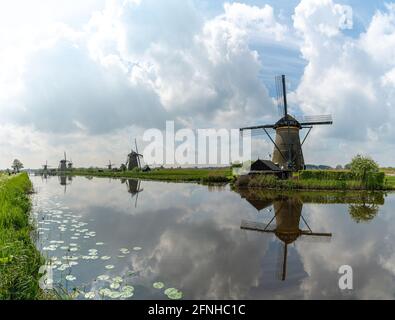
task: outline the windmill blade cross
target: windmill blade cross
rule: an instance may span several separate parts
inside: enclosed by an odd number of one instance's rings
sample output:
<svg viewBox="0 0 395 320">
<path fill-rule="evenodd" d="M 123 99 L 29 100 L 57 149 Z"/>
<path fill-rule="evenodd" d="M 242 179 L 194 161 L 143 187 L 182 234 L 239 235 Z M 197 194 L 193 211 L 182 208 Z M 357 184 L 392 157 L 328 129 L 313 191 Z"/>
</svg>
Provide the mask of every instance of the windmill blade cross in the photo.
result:
<svg viewBox="0 0 395 320">
<path fill-rule="evenodd" d="M 266 233 L 273 233 L 276 231 L 268 229 L 271 223 L 267 224 L 249 221 L 243 220 L 241 223 L 241 227 L 239 227 L 243 230 L 246 230 L 259 232 Z"/>
</svg>

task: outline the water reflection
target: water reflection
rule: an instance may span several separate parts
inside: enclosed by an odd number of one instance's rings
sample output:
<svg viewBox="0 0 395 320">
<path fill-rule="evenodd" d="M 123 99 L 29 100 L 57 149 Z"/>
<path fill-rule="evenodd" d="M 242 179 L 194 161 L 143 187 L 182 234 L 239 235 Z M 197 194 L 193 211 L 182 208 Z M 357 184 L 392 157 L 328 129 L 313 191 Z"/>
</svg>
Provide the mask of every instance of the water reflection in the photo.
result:
<svg viewBox="0 0 395 320">
<path fill-rule="evenodd" d="M 131 195 L 132 199 L 135 198 L 135 208 L 137 208 L 137 206 L 139 194 L 140 193 L 144 191 L 145 190 L 141 188 L 141 180 L 132 179 L 128 179 L 126 180 L 121 180 L 122 183 L 126 183 L 127 189 L 127 190 Z"/>
<path fill-rule="evenodd" d="M 66 178 L 67 194 L 61 191 L 57 178 L 43 183 L 39 177 L 32 179 L 36 190 L 34 211 L 39 231 L 38 248 L 58 266 L 54 272 L 56 279 L 69 289 L 80 288 L 88 297 L 101 298 L 98 294 L 101 290 L 111 290 L 111 295 L 104 298 L 118 297 L 125 285 L 130 287 L 125 296 L 131 295 L 130 286 L 134 286 L 133 299 L 168 299 L 164 291 L 170 287 L 181 291 L 185 299 L 301 299 L 342 298 L 343 294 L 338 287 L 338 268 L 345 263 L 354 267 L 356 289 L 346 298 L 395 297 L 395 251 L 392 244 L 395 240 L 395 218 L 392 213 L 395 206 L 395 196 L 390 194 L 385 200 L 385 194 L 313 193 L 279 193 L 255 190 L 234 192 L 228 186 L 214 187 L 180 183 L 176 184 L 147 181 L 74 178 L 71 186 Z M 251 221 L 274 236 L 239 229 L 241 220 Z M 164 289 L 156 289 L 153 284 L 164 283 Z M 314 236 L 328 233 L 333 233 L 331 238 Z M 278 250 L 286 248 L 287 253 L 282 250 L 278 266 Z M 277 270 L 285 281 L 279 281 L 276 277 Z M 66 279 L 70 274 L 76 278 L 73 282 Z M 115 280 L 123 279 L 119 288 Z M 84 299 L 86 295 L 80 295 L 77 299 Z"/>
<path fill-rule="evenodd" d="M 352 218 L 358 223 L 373 220 L 379 211 L 379 206 L 384 204 L 384 193 L 367 192 L 349 193 L 334 193 L 328 192 L 324 193 L 304 192 L 279 192 L 256 190 L 249 190 L 245 189 L 237 191 L 249 204 L 257 210 L 258 214 L 267 209 L 265 212 L 274 213 L 271 219 L 268 223 L 263 223 L 252 221 L 242 220 L 241 225 L 242 230 L 252 231 L 270 234 L 274 234 L 283 244 L 279 274 L 281 280 L 285 282 L 287 273 L 287 266 L 288 246 L 294 243 L 301 237 L 314 237 L 315 242 L 332 237 L 332 233 L 318 232 L 314 232 L 303 215 L 303 203 L 316 203 L 327 204 L 348 203 L 349 213 Z M 302 222 L 303 224 L 305 229 L 301 225 Z"/>
<path fill-rule="evenodd" d="M 60 185 L 64 187 L 64 193 L 68 192 L 67 191 L 67 186 L 72 184 L 73 178 L 72 176 L 63 175 L 59 175 L 58 178 Z"/>
<path fill-rule="evenodd" d="M 288 245 L 293 244 L 300 236 L 328 237 L 332 237 L 332 233 L 317 233 L 313 232 L 306 220 L 302 215 L 303 203 L 299 198 L 295 197 L 279 195 L 275 197 L 267 197 L 263 199 L 251 198 L 245 198 L 251 204 L 259 211 L 263 210 L 270 205 L 273 205 L 274 210 L 274 214 L 269 223 L 267 224 L 243 220 L 241 224 L 241 229 L 265 233 L 274 234 L 283 244 L 283 251 L 280 275 L 282 281 L 286 280 L 287 267 Z M 300 228 L 301 219 L 307 229 L 304 230 Z"/>
</svg>

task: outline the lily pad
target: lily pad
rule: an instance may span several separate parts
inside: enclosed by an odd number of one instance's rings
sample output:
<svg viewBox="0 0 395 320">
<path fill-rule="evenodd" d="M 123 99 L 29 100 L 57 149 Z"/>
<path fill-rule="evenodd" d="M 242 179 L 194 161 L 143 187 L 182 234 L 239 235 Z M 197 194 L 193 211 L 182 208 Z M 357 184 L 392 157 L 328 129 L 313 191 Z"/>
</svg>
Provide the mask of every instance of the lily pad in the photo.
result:
<svg viewBox="0 0 395 320">
<path fill-rule="evenodd" d="M 95 298 L 96 295 L 95 292 L 87 292 L 86 294 L 85 292 L 85 296 L 84 294 L 85 299 L 90 299 L 90 300 Z"/>
<path fill-rule="evenodd" d="M 172 300 L 178 300 L 182 299 L 183 295 L 182 292 L 174 288 L 169 288 L 164 291 L 166 292 L 164 292 L 167 297 Z"/>
<path fill-rule="evenodd" d="M 114 280 L 112 281 L 118 283 L 122 283 L 123 281 L 122 277 L 118 276 L 116 277 L 115 277 L 111 280 Z"/>
<path fill-rule="evenodd" d="M 65 277 L 66 280 L 71 282 L 76 280 L 76 277 L 72 275 L 69 275 Z"/>
<path fill-rule="evenodd" d="M 154 288 L 157 289 L 163 289 L 164 287 L 164 283 L 162 282 L 155 282 L 153 285 Z"/>
<path fill-rule="evenodd" d="M 109 256 L 102 256 L 101 259 L 102 260 L 106 261 L 111 259 L 111 257 Z"/>
<path fill-rule="evenodd" d="M 113 282 L 112 284 L 111 282 L 110 288 L 116 290 L 120 288 L 120 284 L 117 282 Z"/>
</svg>

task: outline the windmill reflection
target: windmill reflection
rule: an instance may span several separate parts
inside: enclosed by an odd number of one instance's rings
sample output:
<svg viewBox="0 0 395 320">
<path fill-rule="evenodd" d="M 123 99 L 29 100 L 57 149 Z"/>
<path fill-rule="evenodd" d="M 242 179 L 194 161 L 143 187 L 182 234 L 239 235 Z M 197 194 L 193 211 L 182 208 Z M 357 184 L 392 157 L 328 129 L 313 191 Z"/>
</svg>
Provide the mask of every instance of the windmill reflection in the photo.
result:
<svg viewBox="0 0 395 320">
<path fill-rule="evenodd" d="M 59 182 L 61 186 L 64 186 L 64 193 L 68 192 L 67 191 L 67 186 L 72 184 L 73 177 L 71 176 L 63 175 L 59 175 L 58 178 Z"/>
<path fill-rule="evenodd" d="M 129 179 L 128 180 L 124 181 L 126 180 L 121 181 L 124 183 L 126 182 L 128 192 L 131 194 L 132 199 L 135 198 L 135 208 L 137 208 L 138 199 L 139 193 L 143 192 L 144 190 L 145 189 L 141 189 L 141 180 Z"/>
<path fill-rule="evenodd" d="M 278 197 L 257 198 L 259 199 L 250 198 L 246 198 L 247 201 L 259 211 L 260 211 L 273 205 L 274 214 L 269 223 L 267 224 L 250 221 L 242 221 L 241 225 L 241 229 L 246 230 L 274 234 L 283 244 L 283 252 L 281 269 L 280 274 L 281 281 L 286 281 L 287 271 L 287 266 L 288 246 L 293 243 L 302 236 L 311 236 L 317 238 L 328 238 L 332 237 L 332 233 L 317 233 L 312 230 L 302 214 L 303 202 L 298 198 L 290 196 L 276 196 Z M 272 209 L 268 211 L 272 214 Z"/>
</svg>

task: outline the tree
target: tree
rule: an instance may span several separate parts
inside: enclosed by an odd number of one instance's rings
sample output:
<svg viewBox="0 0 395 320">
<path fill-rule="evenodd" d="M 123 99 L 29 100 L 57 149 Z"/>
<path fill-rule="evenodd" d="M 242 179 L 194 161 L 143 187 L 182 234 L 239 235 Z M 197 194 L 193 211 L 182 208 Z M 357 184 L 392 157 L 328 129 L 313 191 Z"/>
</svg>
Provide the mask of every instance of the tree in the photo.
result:
<svg viewBox="0 0 395 320">
<path fill-rule="evenodd" d="M 347 164 L 344 166 L 344 169 L 349 170 L 351 170 L 351 163 Z"/>
<path fill-rule="evenodd" d="M 379 207 L 377 205 L 373 204 L 363 204 L 361 205 L 349 205 L 349 212 L 352 218 L 358 223 L 363 222 L 367 222 L 374 219 L 377 215 L 379 211 Z"/>
<path fill-rule="evenodd" d="M 342 170 L 343 169 L 342 165 L 337 165 L 336 168 L 336 170 Z"/>
<path fill-rule="evenodd" d="M 11 167 L 13 168 L 14 172 L 15 172 L 19 173 L 21 169 L 25 168 L 24 167 L 21 161 L 17 159 L 16 158 L 13 162 L 13 163 Z"/>
<path fill-rule="evenodd" d="M 376 173 L 380 172 L 379 171 L 379 167 L 377 163 L 369 157 L 364 157 L 360 155 L 358 155 L 352 159 L 350 166 L 350 168 L 354 175 L 359 178 L 363 181 L 367 180 L 369 174 Z"/>
</svg>

